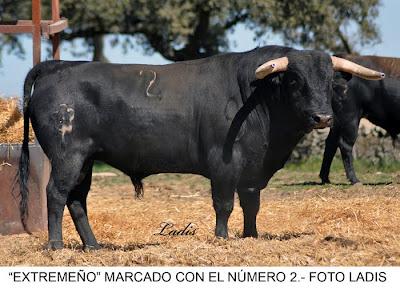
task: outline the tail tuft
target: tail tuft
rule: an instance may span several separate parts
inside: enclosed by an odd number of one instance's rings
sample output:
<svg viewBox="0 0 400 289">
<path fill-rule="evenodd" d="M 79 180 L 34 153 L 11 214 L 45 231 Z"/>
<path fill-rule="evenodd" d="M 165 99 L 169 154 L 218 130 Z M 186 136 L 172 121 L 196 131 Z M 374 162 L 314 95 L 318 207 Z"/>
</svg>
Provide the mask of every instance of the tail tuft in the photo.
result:
<svg viewBox="0 0 400 289">
<path fill-rule="evenodd" d="M 132 182 L 134 186 L 135 192 L 135 197 L 139 199 L 142 199 L 144 195 L 144 192 L 142 180 L 141 178 L 136 176 L 132 176 L 131 179 Z"/>
<path fill-rule="evenodd" d="M 19 170 L 18 174 L 20 187 L 20 202 L 19 207 L 21 222 L 25 231 L 30 234 L 27 224 L 28 214 L 28 201 L 29 191 L 28 187 L 29 167 L 30 158 L 29 153 L 29 148 L 28 144 L 23 144 L 21 155 L 19 163 Z"/>
</svg>

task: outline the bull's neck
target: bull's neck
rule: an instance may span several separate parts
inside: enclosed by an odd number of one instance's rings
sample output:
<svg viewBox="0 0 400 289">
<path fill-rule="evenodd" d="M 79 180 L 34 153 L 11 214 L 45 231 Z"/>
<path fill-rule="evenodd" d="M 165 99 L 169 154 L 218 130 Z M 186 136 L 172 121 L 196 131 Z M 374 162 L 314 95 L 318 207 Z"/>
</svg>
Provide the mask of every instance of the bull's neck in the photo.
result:
<svg viewBox="0 0 400 289">
<path fill-rule="evenodd" d="M 266 47 L 268 48 L 259 49 L 244 55 L 238 68 L 238 81 L 240 88 L 243 103 L 255 98 L 257 99 L 254 109 L 259 111 L 257 114 L 251 114 L 247 121 L 254 122 L 253 128 L 266 128 L 265 140 L 268 145 L 263 162 L 265 177 L 268 181 L 276 171 L 283 167 L 295 146 L 305 134 L 304 120 L 300 119 L 291 103 L 281 95 L 279 87 L 271 82 L 255 79 L 255 70 L 258 66 L 271 59 L 281 57 L 291 50 L 290 48 L 274 47 Z M 260 123 L 266 123 L 266 126 L 256 125 Z"/>
<path fill-rule="evenodd" d="M 278 139 L 284 139 L 286 144 L 292 144 L 294 147 L 300 139 L 305 135 L 305 130 L 302 126 L 303 120 L 299 119 L 291 105 L 280 100 L 268 103 L 268 106 L 270 114 L 270 118 L 271 128 L 270 126 L 271 134 Z"/>
<path fill-rule="evenodd" d="M 264 159 L 264 169 L 268 179 L 278 170 L 281 169 L 289 158 L 293 150 L 297 144 L 305 134 L 305 133 L 300 124 L 301 120 L 297 119 L 295 114 L 289 104 L 278 101 L 271 103 L 269 103 L 268 108 L 270 116 L 270 125 L 269 144 L 267 152 Z"/>
</svg>

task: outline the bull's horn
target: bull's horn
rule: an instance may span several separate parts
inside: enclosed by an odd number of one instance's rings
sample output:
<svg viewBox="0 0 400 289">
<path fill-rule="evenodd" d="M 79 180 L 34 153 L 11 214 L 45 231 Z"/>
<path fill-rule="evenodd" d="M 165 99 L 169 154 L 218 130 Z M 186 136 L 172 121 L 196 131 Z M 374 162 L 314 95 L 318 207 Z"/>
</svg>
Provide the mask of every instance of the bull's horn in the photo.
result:
<svg viewBox="0 0 400 289">
<path fill-rule="evenodd" d="M 269 75 L 269 74 L 277 72 L 286 71 L 288 66 L 289 61 L 287 57 L 282 57 L 280 58 L 274 59 L 267 62 L 263 64 L 256 69 L 255 74 L 257 79 L 262 79 Z"/>
<path fill-rule="evenodd" d="M 341 71 L 349 73 L 361 78 L 371 80 L 380 80 L 384 78 L 386 74 L 365 67 L 345 59 L 333 56 L 331 56 L 334 71 Z"/>
</svg>

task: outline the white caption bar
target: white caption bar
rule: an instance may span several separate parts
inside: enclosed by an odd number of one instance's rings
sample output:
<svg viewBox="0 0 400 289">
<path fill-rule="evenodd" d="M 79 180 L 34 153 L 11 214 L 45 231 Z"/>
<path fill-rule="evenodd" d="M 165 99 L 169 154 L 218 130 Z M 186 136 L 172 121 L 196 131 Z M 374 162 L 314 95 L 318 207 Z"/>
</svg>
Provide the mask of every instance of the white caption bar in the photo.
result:
<svg viewBox="0 0 400 289">
<path fill-rule="evenodd" d="M 214 267 L 85 267 L 1 267 L 0 272 L 0 280 L 1 288 L 38 288 L 42 289 L 47 288 L 99 288 L 99 286 L 110 288 L 131 288 L 135 287 L 144 288 L 186 288 L 192 286 L 208 288 L 213 285 L 219 288 L 258 288 L 262 287 L 267 288 L 394 288 L 400 288 L 400 267 Z"/>
</svg>

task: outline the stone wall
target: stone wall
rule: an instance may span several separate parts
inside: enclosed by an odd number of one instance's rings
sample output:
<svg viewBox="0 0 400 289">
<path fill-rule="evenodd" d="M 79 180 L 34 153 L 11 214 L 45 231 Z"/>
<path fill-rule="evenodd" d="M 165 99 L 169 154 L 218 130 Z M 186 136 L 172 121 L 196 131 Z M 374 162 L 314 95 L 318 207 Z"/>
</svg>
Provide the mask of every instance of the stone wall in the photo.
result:
<svg viewBox="0 0 400 289">
<path fill-rule="evenodd" d="M 394 147 L 391 137 L 387 136 L 385 130 L 372 124 L 367 119 L 362 119 L 360 125 L 358 138 L 354 147 L 353 152 L 354 159 L 360 158 L 367 159 L 374 163 L 378 163 L 393 160 L 400 161 L 400 142 Z M 329 129 L 316 130 L 313 130 L 310 134 L 306 135 L 300 143 L 296 147 L 291 156 L 291 161 L 294 162 L 304 161 L 313 156 L 321 157 L 322 158 L 325 146 L 325 140 L 329 133 Z M 341 156 L 338 149 L 336 157 Z"/>
</svg>

